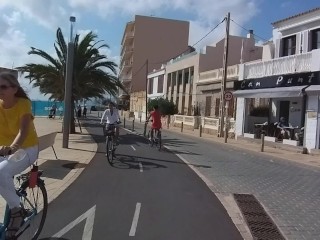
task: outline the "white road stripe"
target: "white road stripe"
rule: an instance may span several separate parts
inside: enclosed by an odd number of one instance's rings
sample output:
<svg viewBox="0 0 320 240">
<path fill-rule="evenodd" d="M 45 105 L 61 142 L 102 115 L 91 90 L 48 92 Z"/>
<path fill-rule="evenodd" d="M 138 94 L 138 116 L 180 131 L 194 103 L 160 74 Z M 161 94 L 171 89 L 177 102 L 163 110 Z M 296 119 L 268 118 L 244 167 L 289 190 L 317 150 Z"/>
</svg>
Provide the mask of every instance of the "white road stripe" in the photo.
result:
<svg viewBox="0 0 320 240">
<path fill-rule="evenodd" d="M 179 154 L 174 154 L 179 158 L 193 170 L 206 184 L 209 188 L 214 186 L 212 182 L 201 173 L 200 172 L 197 168 L 192 165 L 183 157 Z M 172 148 L 166 145 L 163 146 L 169 150 L 172 150 Z"/>
<path fill-rule="evenodd" d="M 92 239 L 92 235 L 94 222 L 95 215 L 96 205 L 94 206 L 86 212 L 70 223 L 53 236 L 55 238 L 59 238 L 64 235 L 78 224 L 84 220 L 86 220 L 85 222 L 85 226 L 83 231 L 82 240 L 90 240 Z"/>
<path fill-rule="evenodd" d="M 143 172 L 143 166 L 141 162 L 139 162 L 140 172 Z"/>
<path fill-rule="evenodd" d="M 135 151 L 137 150 L 131 145 L 131 148 Z"/>
<path fill-rule="evenodd" d="M 135 236 L 137 226 L 140 212 L 141 207 L 141 203 L 138 202 L 136 205 L 136 207 L 134 215 L 132 224 L 129 234 L 129 236 Z"/>
</svg>

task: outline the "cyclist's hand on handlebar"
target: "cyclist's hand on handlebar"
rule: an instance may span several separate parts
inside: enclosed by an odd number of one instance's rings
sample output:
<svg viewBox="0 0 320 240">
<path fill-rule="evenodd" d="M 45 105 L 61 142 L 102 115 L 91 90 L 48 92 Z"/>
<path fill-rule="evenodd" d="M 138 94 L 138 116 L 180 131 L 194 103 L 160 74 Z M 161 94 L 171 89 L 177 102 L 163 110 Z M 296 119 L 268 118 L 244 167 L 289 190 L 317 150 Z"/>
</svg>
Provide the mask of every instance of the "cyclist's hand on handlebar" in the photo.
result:
<svg viewBox="0 0 320 240">
<path fill-rule="evenodd" d="M 12 152 L 12 151 L 11 147 L 7 146 L 0 146 L 0 155 L 2 156 L 6 156 L 11 154 Z"/>
</svg>

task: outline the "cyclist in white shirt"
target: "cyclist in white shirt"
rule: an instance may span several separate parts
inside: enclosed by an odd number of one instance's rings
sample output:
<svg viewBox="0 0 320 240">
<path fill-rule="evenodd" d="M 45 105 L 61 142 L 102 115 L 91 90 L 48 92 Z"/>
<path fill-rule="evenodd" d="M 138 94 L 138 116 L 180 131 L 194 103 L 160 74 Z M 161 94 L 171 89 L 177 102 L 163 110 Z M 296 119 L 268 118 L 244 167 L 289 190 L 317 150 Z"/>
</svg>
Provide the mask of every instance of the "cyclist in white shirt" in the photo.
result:
<svg viewBox="0 0 320 240">
<path fill-rule="evenodd" d="M 118 144 L 119 134 L 119 128 L 118 124 L 120 121 L 120 117 L 118 111 L 113 102 L 111 102 L 108 104 L 109 108 L 105 110 L 101 118 L 101 119 L 100 123 L 102 124 L 106 123 L 107 125 L 107 130 L 109 129 L 109 125 L 114 125 L 115 129 L 115 139 L 117 144 Z"/>
</svg>

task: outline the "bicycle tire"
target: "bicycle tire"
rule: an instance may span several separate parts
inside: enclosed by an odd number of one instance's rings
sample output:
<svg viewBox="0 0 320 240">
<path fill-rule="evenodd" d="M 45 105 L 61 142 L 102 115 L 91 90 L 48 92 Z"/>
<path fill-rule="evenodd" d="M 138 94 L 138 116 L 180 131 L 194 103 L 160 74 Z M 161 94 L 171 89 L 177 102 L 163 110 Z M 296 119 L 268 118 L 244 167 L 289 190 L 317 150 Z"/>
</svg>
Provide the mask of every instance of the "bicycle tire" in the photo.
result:
<svg viewBox="0 0 320 240">
<path fill-rule="evenodd" d="M 29 188 L 28 179 L 25 183 L 21 185 L 20 190 L 21 193 L 20 197 L 21 206 L 26 213 L 30 215 L 26 217 L 26 222 L 22 226 L 22 230 L 19 230 L 17 236 L 19 240 L 37 240 L 43 228 L 46 219 L 48 207 L 48 198 L 46 189 L 43 180 L 39 179 L 35 188 Z M 34 202 L 34 200 L 38 201 L 38 192 L 37 195 L 37 199 L 35 199 L 35 191 L 37 191 L 40 190 L 42 198 L 42 202 Z M 37 209 L 41 205 L 43 209 Z M 34 223 L 38 220 L 39 224 Z M 36 212 L 34 212 L 34 208 L 36 208 Z M 35 230 L 33 225 L 33 224 L 35 224 Z M 41 212 L 41 217 L 40 215 Z M 36 219 L 39 218 L 41 219 Z"/>
<path fill-rule="evenodd" d="M 162 146 L 162 140 L 161 133 L 162 132 L 158 131 L 158 147 L 157 145 L 159 152 L 161 150 Z"/>
<path fill-rule="evenodd" d="M 109 137 L 107 138 L 106 149 L 107 155 L 107 159 L 110 165 L 113 165 L 113 142 L 111 137 Z"/>
</svg>

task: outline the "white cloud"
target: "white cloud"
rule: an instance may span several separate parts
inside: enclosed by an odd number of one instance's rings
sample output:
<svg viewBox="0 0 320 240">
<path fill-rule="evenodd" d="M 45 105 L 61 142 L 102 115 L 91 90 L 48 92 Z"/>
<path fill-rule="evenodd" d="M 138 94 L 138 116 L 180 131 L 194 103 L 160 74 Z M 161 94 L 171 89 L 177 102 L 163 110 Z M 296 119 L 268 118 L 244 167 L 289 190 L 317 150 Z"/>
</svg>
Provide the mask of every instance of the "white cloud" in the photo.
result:
<svg viewBox="0 0 320 240">
<path fill-rule="evenodd" d="M 56 27 L 60 25 L 59 23 L 63 22 L 63 23 L 67 22 L 67 13 L 66 9 L 59 4 L 59 2 L 63 3 L 63 1 L 55 0 L 28 0 L 27 2 L 24 0 L 0 0 L 0 9 L 12 9 L 22 15 L 25 19 L 33 20 L 35 24 L 51 29 L 56 29 Z"/>
<path fill-rule="evenodd" d="M 212 29 L 215 26 L 226 16 L 227 12 L 231 12 L 231 18 L 235 20 L 238 24 L 242 25 L 249 21 L 254 16 L 258 13 L 257 2 L 256 0 L 234 0 L 230 1 L 212 0 L 174 0 L 176 1 L 166 0 L 96 0 L 94 5 L 91 0 L 69 0 L 70 7 L 81 8 L 91 11 L 98 12 L 99 15 L 104 18 L 109 18 L 120 14 L 125 15 L 143 14 L 147 15 L 164 12 L 168 10 L 174 10 L 181 11 L 193 15 L 194 19 L 189 19 L 190 23 L 190 39 L 189 44 L 193 44 Z M 221 37 L 221 30 L 219 31 L 214 31 L 209 38 L 199 43 L 199 47 L 212 42 Z M 230 30 L 231 34 L 239 34 L 241 29 L 231 24 Z"/>
<path fill-rule="evenodd" d="M 134 0 L 66 0 L 0 0 L 0 47 L 1 51 L 0 66 L 5 67 L 20 66 L 29 62 L 38 62 L 42 60 L 37 57 L 26 54 L 30 49 L 30 44 L 27 43 L 27 34 L 21 26 L 24 22 L 28 21 L 36 27 L 40 27 L 48 29 L 54 33 L 58 26 L 64 26 L 68 24 L 68 20 L 70 13 L 81 20 L 81 11 L 86 11 L 90 14 L 98 14 L 102 19 L 115 18 L 121 16 L 127 17 L 137 14 L 161 16 L 167 11 L 179 11 L 190 15 L 190 35 L 189 45 L 191 45 L 195 43 L 215 26 L 224 18 L 228 11 L 231 12 L 231 18 L 241 25 L 245 25 L 250 19 L 258 13 L 257 6 L 258 0 L 234 0 L 230 1 L 210 0 Z M 198 44 L 195 47 L 199 49 L 205 45 L 211 44 L 219 40 L 224 37 L 224 23 Z M 106 53 L 109 59 L 119 63 L 121 57 L 112 55 L 115 54 L 109 49 L 105 49 Z M 236 34 L 240 32 L 240 28 L 231 23 L 231 34 Z M 90 31 L 88 30 L 78 30 L 82 36 Z"/>
</svg>

